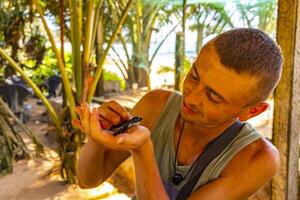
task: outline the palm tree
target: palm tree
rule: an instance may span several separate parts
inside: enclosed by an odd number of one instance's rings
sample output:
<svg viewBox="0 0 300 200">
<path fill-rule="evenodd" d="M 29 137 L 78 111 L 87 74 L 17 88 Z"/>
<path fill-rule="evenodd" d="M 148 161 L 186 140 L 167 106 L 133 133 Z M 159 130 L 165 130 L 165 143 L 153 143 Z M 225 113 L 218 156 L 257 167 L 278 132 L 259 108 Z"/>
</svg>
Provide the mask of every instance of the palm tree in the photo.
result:
<svg viewBox="0 0 300 200">
<path fill-rule="evenodd" d="M 203 44 L 203 39 L 208 36 L 212 34 L 217 34 L 221 32 L 228 27 L 233 27 L 230 17 L 231 17 L 229 13 L 225 10 L 225 4 L 218 2 L 213 2 L 193 4 L 188 4 L 185 0 L 182 4 L 174 7 L 173 14 L 179 19 L 177 20 L 182 20 L 182 32 L 178 32 L 176 35 L 175 63 L 175 69 L 174 73 L 175 77 L 175 90 L 181 90 L 182 83 L 184 75 L 184 62 L 185 54 L 184 56 L 185 26 L 185 21 L 188 20 L 195 23 L 188 28 L 193 31 L 195 30 L 197 31 L 197 35 L 196 52 L 199 52 Z"/>
<path fill-rule="evenodd" d="M 241 3 L 242 2 L 237 1 L 236 3 L 236 7 L 238 11 L 240 14 L 244 26 L 247 27 L 251 28 L 255 27 L 261 29 L 266 32 L 270 34 L 275 34 L 276 24 L 276 11 L 277 5 L 276 1 L 249 1 Z"/>
<path fill-rule="evenodd" d="M 19 73 L 22 77 L 33 89 L 38 97 L 42 100 L 48 111 L 52 120 L 57 128 L 60 138 L 60 144 L 59 155 L 61 159 L 61 173 L 63 178 L 69 183 L 76 183 L 75 172 L 75 168 L 79 150 L 83 142 L 84 137 L 79 131 L 72 128 L 70 121 L 77 118 L 75 110 L 75 105 L 83 101 L 91 102 L 95 92 L 103 67 L 104 62 L 109 50 L 116 38 L 127 15 L 130 6 L 133 0 L 128 0 L 125 7 L 122 11 L 116 27 L 111 36 L 97 63 L 93 59 L 96 34 L 98 30 L 98 25 L 101 8 L 103 4 L 103 0 L 89 0 L 84 6 L 81 0 L 69 0 L 70 26 L 70 35 L 72 47 L 72 62 L 73 76 L 72 80 L 69 79 L 66 72 L 64 59 L 61 55 L 62 50 L 58 49 L 53 34 L 50 29 L 45 18 L 44 11 L 38 0 L 33 0 L 33 4 L 43 24 L 55 55 L 62 80 L 67 101 L 67 105 L 64 109 L 66 113 L 62 116 L 58 116 L 56 112 L 37 86 L 24 72 L 20 66 L 8 55 L 4 49 L 0 48 L 0 55 L 9 63 L 11 67 Z"/>
<path fill-rule="evenodd" d="M 197 39 L 196 52 L 199 52 L 203 44 L 203 39 L 208 36 L 212 34 L 217 34 L 221 33 L 224 29 L 229 28 L 233 28 L 234 26 L 231 20 L 231 15 L 233 14 L 224 9 L 226 8 L 224 3 L 216 2 L 211 2 L 207 3 L 195 4 L 190 5 L 188 9 L 189 9 L 190 17 L 196 23 L 190 26 L 190 30 L 194 31 L 195 29 L 197 32 Z"/>
<path fill-rule="evenodd" d="M 162 17 L 165 13 L 164 12 L 164 8 L 168 5 L 166 0 L 163 0 L 159 2 L 152 2 L 148 0 L 136 0 L 134 4 L 129 13 L 130 17 L 126 19 L 123 27 L 123 31 L 118 35 L 118 42 L 122 45 L 126 59 L 122 58 L 119 52 L 112 48 L 113 52 L 112 51 L 111 55 L 115 54 L 118 59 L 113 59 L 116 64 L 121 70 L 126 72 L 126 81 L 130 89 L 133 83 L 139 83 L 139 86 L 147 86 L 149 90 L 151 89 L 150 78 L 151 66 L 156 55 L 163 44 L 170 35 L 175 29 L 179 25 L 175 25 L 165 36 L 158 44 L 155 48 L 154 53 L 150 55 L 151 38 L 152 38 L 154 32 L 160 29 L 156 27 L 160 25 L 161 21 L 167 19 Z M 116 7 L 116 1 L 109 1 L 111 7 Z M 113 16 L 117 16 L 121 14 L 117 12 L 118 13 L 112 13 Z M 131 46 L 131 50 L 129 49 Z"/>
</svg>

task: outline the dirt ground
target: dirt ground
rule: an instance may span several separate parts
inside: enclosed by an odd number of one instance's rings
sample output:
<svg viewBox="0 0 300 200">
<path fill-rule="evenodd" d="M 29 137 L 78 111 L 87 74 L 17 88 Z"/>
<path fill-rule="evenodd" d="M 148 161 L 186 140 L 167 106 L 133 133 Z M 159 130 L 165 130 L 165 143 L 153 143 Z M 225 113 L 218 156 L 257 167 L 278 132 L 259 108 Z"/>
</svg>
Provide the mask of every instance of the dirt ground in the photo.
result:
<svg viewBox="0 0 300 200">
<path fill-rule="evenodd" d="M 39 137 L 43 144 L 47 147 L 45 155 L 43 158 L 38 158 L 33 155 L 32 159 L 18 161 L 14 163 L 13 173 L 0 177 L 0 200 L 77 200 L 81 199 L 90 200 L 95 199 L 118 200 L 129 199 L 133 189 L 132 184 L 129 188 L 125 185 L 129 182 L 124 181 L 117 173 L 110 182 L 106 182 L 97 188 L 93 189 L 81 189 L 76 185 L 68 185 L 63 182 L 59 174 L 52 171 L 58 163 L 58 156 L 53 149 L 56 147 L 55 138 L 51 133 L 51 129 L 48 125 L 48 119 L 46 115 L 45 107 L 42 105 L 37 105 L 37 99 L 30 99 L 26 102 L 32 106 L 31 110 L 30 119 L 27 123 L 28 127 Z M 251 122 L 263 133 L 270 138 L 271 133 L 271 120 L 272 107 L 264 116 Z M 130 107 L 140 98 L 143 93 L 138 93 L 133 96 L 130 94 L 120 94 L 116 96 L 110 96 L 116 99 L 121 103 Z M 251 200 L 258 200 L 267 199 L 268 192 L 265 190 L 261 190 L 258 194 L 251 198 Z M 33 148 L 31 142 L 25 138 L 25 142 L 27 142 L 31 149 Z M 131 170 L 131 166 L 129 163 L 128 167 L 127 171 Z M 133 174 L 129 174 L 129 176 L 133 176 Z M 111 183 L 114 183 L 114 187 Z"/>
</svg>

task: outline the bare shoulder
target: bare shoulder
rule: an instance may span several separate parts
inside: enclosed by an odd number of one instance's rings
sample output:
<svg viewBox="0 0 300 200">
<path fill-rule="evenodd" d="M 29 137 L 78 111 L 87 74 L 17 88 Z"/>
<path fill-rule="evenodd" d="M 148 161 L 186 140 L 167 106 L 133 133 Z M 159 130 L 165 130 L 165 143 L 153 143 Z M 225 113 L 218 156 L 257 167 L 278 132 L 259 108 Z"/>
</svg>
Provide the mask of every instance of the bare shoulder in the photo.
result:
<svg viewBox="0 0 300 200">
<path fill-rule="evenodd" d="M 142 99 L 145 101 L 149 101 L 153 102 L 154 101 L 158 101 L 156 100 L 166 102 L 171 94 L 173 92 L 166 90 L 160 89 L 156 89 L 154 90 L 153 90 L 149 92 L 145 95 L 144 95 Z"/>
<path fill-rule="evenodd" d="M 248 145 L 233 157 L 234 158 L 230 161 L 222 172 L 219 179 L 220 183 L 222 183 L 222 188 L 230 187 L 234 187 L 239 188 L 231 195 L 235 195 L 241 198 L 235 198 L 238 199 L 248 197 L 257 191 L 269 182 L 279 169 L 280 162 L 278 150 L 267 140 L 262 138 Z"/>
<path fill-rule="evenodd" d="M 260 164 L 264 163 L 265 167 L 270 171 L 270 173 L 276 174 L 274 173 L 278 170 L 280 163 L 280 159 L 279 152 L 275 146 L 265 138 L 261 138 L 252 144 L 250 144 L 248 148 L 249 148 L 250 153 L 252 162 L 259 164 Z M 251 153 L 251 149 L 252 147 L 252 151 Z"/>
<path fill-rule="evenodd" d="M 254 173 L 261 176 L 262 179 L 268 179 L 272 178 L 279 168 L 280 164 L 280 160 L 279 153 L 275 146 L 265 138 L 261 138 L 252 143 L 248 145 L 243 149 L 236 155 L 234 157 L 228 164 L 222 173 L 224 175 L 228 175 L 232 174 L 241 173 L 241 174 L 245 173 L 249 175 L 256 175 Z"/>
<path fill-rule="evenodd" d="M 131 112 L 134 115 L 139 115 L 143 117 L 142 125 L 146 126 L 147 128 L 151 129 L 155 121 L 158 117 L 163 108 L 172 92 L 167 90 L 157 89 L 149 92 L 143 96 L 140 100 L 134 107 Z"/>
<path fill-rule="evenodd" d="M 261 188 L 268 183 L 278 170 L 279 166 L 279 154 L 277 150 L 270 142 L 265 139 L 259 139 L 254 142 L 248 145 L 235 155 L 232 160 L 228 163 L 226 167 L 218 178 L 205 185 L 201 187 L 193 194 L 191 199 L 224 199 L 229 200 L 236 199 L 247 199 L 253 194 Z"/>
</svg>

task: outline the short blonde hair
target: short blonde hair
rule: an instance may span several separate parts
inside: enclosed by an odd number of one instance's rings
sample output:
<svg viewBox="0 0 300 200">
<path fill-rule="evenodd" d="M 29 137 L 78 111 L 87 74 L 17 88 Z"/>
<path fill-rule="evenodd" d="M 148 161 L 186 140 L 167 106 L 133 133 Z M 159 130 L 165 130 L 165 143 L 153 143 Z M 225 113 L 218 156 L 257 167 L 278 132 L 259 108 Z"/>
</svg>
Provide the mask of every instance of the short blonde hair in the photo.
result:
<svg viewBox="0 0 300 200">
<path fill-rule="evenodd" d="M 252 28 L 237 28 L 225 32 L 214 38 L 213 43 L 216 51 L 220 58 L 220 63 L 227 68 L 234 70 L 237 74 L 247 74 L 256 79 L 255 94 L 254 101 L 262 101 L 266 100 L 278 83 L 280 79 L 282 70 L 283 58 L 282 53 L 279 47 L 273 39 L 261 30 Z"/>
</svg>

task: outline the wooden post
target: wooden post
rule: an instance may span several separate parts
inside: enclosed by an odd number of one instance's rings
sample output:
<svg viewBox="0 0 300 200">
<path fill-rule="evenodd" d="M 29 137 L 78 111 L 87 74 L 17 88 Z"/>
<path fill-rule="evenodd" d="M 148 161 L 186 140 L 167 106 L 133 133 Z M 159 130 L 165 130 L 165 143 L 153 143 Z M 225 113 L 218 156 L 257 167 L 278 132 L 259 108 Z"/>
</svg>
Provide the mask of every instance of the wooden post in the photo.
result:
<svg viewBox="0 0 300 200">
<path fill-rule="evenodd" d="M 281 80 L 275 92 L 275 103 L 273 127 L 273 141 L 279 150 L 280 152 L 281 167 L 277 175 L 272 179 L 271 200 L 298 200 L 298 177 L 299 143 L 300 119 L 300 29 L 300 18 L 299 0 L 279 0 L 278 5 L 277 40 L 282 49 L 284 60 L 283 72 Z"/>
</svg>

